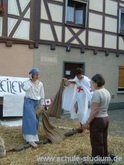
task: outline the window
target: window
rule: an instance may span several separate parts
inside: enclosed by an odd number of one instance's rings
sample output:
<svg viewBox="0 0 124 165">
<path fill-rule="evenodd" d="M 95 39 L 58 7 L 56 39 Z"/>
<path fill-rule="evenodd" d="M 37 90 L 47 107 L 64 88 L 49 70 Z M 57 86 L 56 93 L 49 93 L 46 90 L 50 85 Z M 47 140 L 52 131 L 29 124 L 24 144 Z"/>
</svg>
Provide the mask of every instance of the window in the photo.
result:
<svg viewBox="0 0 124 165">
<path fill-rule="evenodd" d="M 120 92 L 124 92 L 124 66 L 122 67 L 121 65 L 119 68 L 119 72 L 118 85 L 118 91 Z"/>
<path fill-rule="evenodd" d="M 124 9 L 122 10 L 121 8 L 119 11 L 119 33 L 124 34 Z"/>
<path fill-rule="evenodd" d="M 73 25 L 77 25 L 85 27 L 86 17 L 86 7 L 87 5 L 86 0 L 85 1 L 81 0 L 66 0 L 66 18 L 65 22 L 68 24 Z"/>
<path fill-rule="evenodd" d="M 85 64 L 84 63 L 72 62 L 67 61 L 69 62 L 64 62 L 64 70 L 63 77 L 70 79 L 73 79 L 74 78 L 76 73 L 75 72 L 76 68 L 82 68 L 83 70 L 83 75 L 85 71 Z"/>
</svg>

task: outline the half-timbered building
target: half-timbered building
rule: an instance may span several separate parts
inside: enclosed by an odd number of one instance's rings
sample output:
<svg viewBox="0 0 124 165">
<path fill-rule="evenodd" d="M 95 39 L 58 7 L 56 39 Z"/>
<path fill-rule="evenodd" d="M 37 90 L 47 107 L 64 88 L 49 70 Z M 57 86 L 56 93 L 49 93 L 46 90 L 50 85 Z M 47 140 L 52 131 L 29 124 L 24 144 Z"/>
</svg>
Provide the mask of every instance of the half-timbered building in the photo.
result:
<svg viewBox="0 0 124 165">
<path fill-rule="evenodd" d="M 51 98 L 55 95 L 62 77 L 72 78 L 76 67 L 82 67 L 84 71 L 84 74 L 90 77 L 97 73 L 103 74 L 106 80 L 106 88 L 110 91 L 112 98 L 111 108 L 124 108 L 124 0 L 1 0 L 1 4 L 5 7 L 5 13 L 0 18 L 0 74 L 3 75 L 26 76 L 29 69 L 34 66 L 39 68 L 41 71 L 41 78 L 44 83 L 47 98 Z"/>
</svg>

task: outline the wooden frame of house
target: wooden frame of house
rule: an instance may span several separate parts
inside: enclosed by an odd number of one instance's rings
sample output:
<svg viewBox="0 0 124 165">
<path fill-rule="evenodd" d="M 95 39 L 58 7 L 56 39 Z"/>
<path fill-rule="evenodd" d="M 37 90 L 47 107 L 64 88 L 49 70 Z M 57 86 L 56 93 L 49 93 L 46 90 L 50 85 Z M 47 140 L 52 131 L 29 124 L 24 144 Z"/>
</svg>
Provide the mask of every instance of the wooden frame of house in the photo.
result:
<svg viewBox="0 0 124 165">
<path fill-rule="evenodd" d="M 102 65 L 101 59 L 99 59 L 99 54 L 104 54 L 103 61 L 103 65 L 105 64 L 108 56 L 110 66 L 112 65 L 112 61 L 110 62 L 112 58 L 116 71 L 116 76 L 113 70 L 110 71 L 117 80 L 112 88 L 116 88 L 114 92 L 112 92 L 112 98 L 117 97 L 122 100 L 123 95 L 119 96 L 118 97 L 118 93 L 124 94 L 124 62 L 122 64 L 122 60 L 124 61 L 124 0 L 1 0 L 6 8 L 5 16 L 0 17 L 0 43 L 4 43 L 8 47 L 12 47 L 16 44 L 29 45 L 29 48 L 36 54 L 41 53 L 42 58 L 35 54 L 34 66 L 41 66 L 45 69 L 45 65 L 38 63 L 38 58 L 43 60 L 39 61 L 45 63 L 48 58 L 49 63 L 54 61 L 57 68 L 57 62 L 58 55 L 55 56 L 55 59 L 49 59 L 55 55 L 52 50 L 60 49 L 60 53 L 63 50 L 68 53 L 75 49 L 79 57 L 72 57 L 73 55 L 64 60 L 64 56 L 61 63 L 63 68 L 63 61 L 67 61 L 73 62 L 75 58 L 75 62 L 84 62 L 88 63 L 88 55 L 84 58 L 79 54 L 85 55 L 92 51 L 92 55 L 98 55 L 90 57 L 97 60 L 95 64 L 96 66 L 100 61 Z M 50 58 L 50 52 L 45 52 L 43 51 L 49 47 L 52 54 Z M 43 53 L 49 53 L 49 56 L 45 59 L 43 59 L 47 57 L 43 57 Z M 86 68 L 86 74 L 94 74 Z M 106 76 L 108 71 L 106 67 Z M 115 98 L 115 102 L 118 102 Z M 62 72 L 61 76 L 64 74 Z M 44 49 L 42 48 L 44 45 Z"/>
<path fill-rule="evenodd" d="M 124 0 L 108 0 L 110 1 L 102 0 L 99 1 L 101 8 L 98 8 L 95 2 L 97 3 L 99 2 L 95 0 L 94 3 L 91 0 L 89 4 L 88 0 L 82 1 L 80 0 L 76 3 L 86 3 L 86 23 L 85 27 L 80 26 L 75 24 L 70 24 L 66 23 L 66 10 L 68 0 L 26 0 L 24 3 L 19 0 L 7 1 L 9 0 L 2 0 L 3 4 L 6 8 L 6 14 L 2 17 L 3 21 L 1 19 L 1 28 L 2 28 L 0 36 L 0 42 L 7 42 L 11 45 L 14 43 L 27 44 L 32 45 L 31 48 L 36 47 L 40 44 L 49 44 L 57 46 L 57 45 L 62 46 L 66 46 L 70 45 L 73 47 L 78 47 L 82 49 L 91 49 L 96 51 L 94 52 L 100 51 L 98 50 L 104 51 L 108 54 L 110 52 L 115 52 L 118 57 L 120 54 L 124 54 L 123 40 L 124 36 L 122 31 L 118 28 L 121 26 L 119 17 L 121 17 L 121 12 L 123 12 Z M 42 33 L 46 32 L 46 26 L 48 30 L 49 29 L 48 33 L 51 33 L 52 37 L 48 39 L 46 35 Z M 94 35 L 99 38 L 99 43 L 93 43 Z M 25 26 L 27 30 L 24 37 L 21 32 L 21 28 L 23 29 Z M 108 9 L 112 4 L 115 9 L 113 12 Z M 108 27 L 107 24 L 111 21 L 113 27 Z M 113 39 L 113 45 L 110 45 L 109 40 Z M 59 15 L 58 18 L 54 18 L 55 13 Z M 97 9 L 92 9 L 93 3 Z M 52 14 L 55 6 L 56 11 Z"/>
</svg>

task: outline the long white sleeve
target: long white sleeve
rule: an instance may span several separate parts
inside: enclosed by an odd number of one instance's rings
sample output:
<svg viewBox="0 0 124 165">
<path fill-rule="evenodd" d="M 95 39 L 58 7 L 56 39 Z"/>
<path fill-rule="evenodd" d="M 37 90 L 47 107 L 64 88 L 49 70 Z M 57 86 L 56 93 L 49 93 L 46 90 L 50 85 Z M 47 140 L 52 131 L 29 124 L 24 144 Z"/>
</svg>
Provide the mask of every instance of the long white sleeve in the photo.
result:
<svg viewBox="0 0 124 165">
<path fill-rule="evenodd" d="M 45 97 L 44 86 L 42 84 L 41 89 L 41 96 L 40 105 L 45 105 Z"/>
<path fill-rule="evenodd" d="M 23 87 L 24 91 L 26 91 L 30 89 L 32 87 L 31 82 L 32 81 L 28 80 L 23 83 Z"/>
</svg>

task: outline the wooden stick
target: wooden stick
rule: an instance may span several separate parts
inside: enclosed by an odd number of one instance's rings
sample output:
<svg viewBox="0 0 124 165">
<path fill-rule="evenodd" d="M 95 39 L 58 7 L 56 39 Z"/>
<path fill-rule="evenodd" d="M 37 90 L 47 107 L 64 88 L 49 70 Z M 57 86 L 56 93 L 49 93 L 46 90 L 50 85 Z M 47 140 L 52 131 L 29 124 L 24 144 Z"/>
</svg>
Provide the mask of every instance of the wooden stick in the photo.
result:
<svg viewBox="0 0 124 165">
<path fill-rule="evenodd" d="M 14 148 L 7 151 L 8 152 L 18 152 L 22 150 L 30 148 L 32 146 L 30 144 L 26 144 L 26 145 L 19 147 Z M 79 132 L 76 130 L 78 129 L 72 129 L 72 130 L 64 134 L 65 137 L 69 137 L 74 135 Z M 50 140 L 49 139 L 45 139 L 44 140 L 40 140 L 40 141 L 36 143 L 38 144 L 45 144 L 50 143 Z M 65 127 L 64 127 L 62 128 L 67 128 Z M 69 127 L 69 129 L 70 129 L 70 128 Z"/>
</svg>

